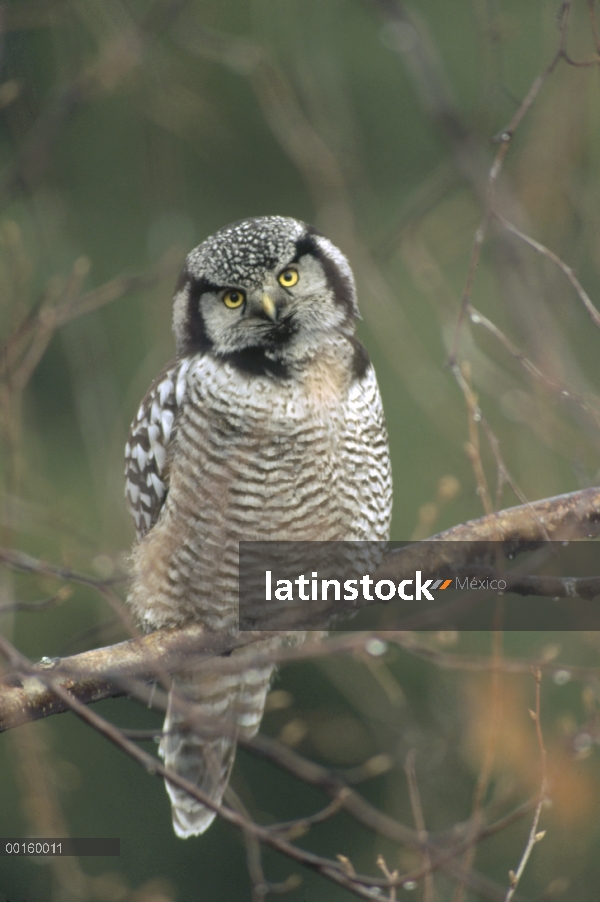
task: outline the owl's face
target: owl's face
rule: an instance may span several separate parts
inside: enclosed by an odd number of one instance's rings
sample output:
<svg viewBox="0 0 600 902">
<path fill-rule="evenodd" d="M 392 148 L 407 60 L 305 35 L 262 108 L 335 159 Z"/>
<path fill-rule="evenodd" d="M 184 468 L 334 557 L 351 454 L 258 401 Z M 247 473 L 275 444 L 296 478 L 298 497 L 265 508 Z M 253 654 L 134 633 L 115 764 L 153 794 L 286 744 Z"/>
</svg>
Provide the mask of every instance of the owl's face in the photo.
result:
<svg viewBox="0 0 600 902">
<path fill-rule="evenodd" d="M 263 354 L 274 360 L 292 361 L 308 354 L 337 332 L 349 336 L 353 334 L 358 311 L 354 281 L 349 264 L 341 252 L 313 228 L 297 220 L 280 217 L 264 217 L 240 221 L 221 230 L 189 254 L 176 291 L 174 302 L 174 331 L 180 356 L 203 351 L 227 358 L 240 352 Z"/>
</svg>

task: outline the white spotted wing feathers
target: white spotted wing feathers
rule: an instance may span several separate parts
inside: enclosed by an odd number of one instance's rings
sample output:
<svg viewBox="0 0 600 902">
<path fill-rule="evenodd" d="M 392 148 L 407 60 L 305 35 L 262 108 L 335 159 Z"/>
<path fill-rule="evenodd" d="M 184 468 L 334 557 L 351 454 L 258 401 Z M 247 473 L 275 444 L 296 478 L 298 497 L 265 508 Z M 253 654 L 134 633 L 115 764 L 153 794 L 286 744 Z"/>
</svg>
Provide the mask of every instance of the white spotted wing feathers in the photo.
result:
<svg viewBox="0 0 600 902">
<path fill-rule="evenodd" d="M 185 378 L 190 362 L 184 359 L 169 364 L 154 381 L 143 400 L 132 424 L 125 452 L 125 493 L 127 506 L 134 519 L 137 536 L 140 540 L 155 523 L 161 511 L 168 489 L 169 448 L 174 436 L 177 416 L 185 396 Z"/>
</svg>

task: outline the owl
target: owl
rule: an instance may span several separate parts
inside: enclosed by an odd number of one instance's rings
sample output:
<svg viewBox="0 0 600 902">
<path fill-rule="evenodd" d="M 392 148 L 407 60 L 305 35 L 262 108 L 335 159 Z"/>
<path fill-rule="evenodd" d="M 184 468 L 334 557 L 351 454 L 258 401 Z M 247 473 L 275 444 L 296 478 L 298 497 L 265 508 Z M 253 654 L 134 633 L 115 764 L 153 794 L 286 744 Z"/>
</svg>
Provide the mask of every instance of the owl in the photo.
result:
<svg viewBox="0 0 600 902">
<path fill-rule="evenodd" d="M 153 381 L 133 421 L 126 449 L 126 498 L 138 536 L 131 555 L 130 603 L 144 629 L 148 631 L 199 621 L 211 630 L 234 634 L 238 623 L 239 541 L 386 540 L 389 534 L 392 494 L 389 452 L 381 400 L 373 367 L 354 331 L 359 314 L 353 275 L 346 257 L 316 229 L 292 218 L 270 216 L 243 220 L 221 229 L 189 254 L 175 290 L 172 316 L 177 355 Z M 252 737 L 259 729 L 273 668 L 268 665 L 231 674 L 189 671 L 175 676 L 159 751 L 166 765 L 220 803 L 231 773 L 237 737 Z M 167 782 L 175 833 L 183 838 L 205 832 L 215 813 Z M 193 702 L 193 723 L 186 722 L 190 707 Z"/>
</svg>

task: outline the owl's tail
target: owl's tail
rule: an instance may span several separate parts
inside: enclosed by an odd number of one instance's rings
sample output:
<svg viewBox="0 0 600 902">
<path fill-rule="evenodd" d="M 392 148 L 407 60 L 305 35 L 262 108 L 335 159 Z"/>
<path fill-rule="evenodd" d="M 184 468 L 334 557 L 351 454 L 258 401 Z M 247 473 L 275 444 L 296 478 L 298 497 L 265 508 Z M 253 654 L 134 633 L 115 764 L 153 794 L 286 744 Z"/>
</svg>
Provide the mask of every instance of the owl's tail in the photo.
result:
<svg viewBox="0 0 600 902">
<path fill-rule="evenodd" d="M 237 737 L 251 738 L 258 730 L 264 709 L 266 697 L 274 668 L 270 666 L 254 668 L 235 674 L 188 673 L 177 676 L 170 694 L 163 737 L 158 751 L 166 766 L 199 788 L 214 802 L 220 804 L 229 780 L 234 761 Z M 166 788 L 171 800 L 174 831 L 181 838 L 204 833 L 215 817 L 215 812 L 199 802 L 184 790 L 166 782 Z"/>
</svg>

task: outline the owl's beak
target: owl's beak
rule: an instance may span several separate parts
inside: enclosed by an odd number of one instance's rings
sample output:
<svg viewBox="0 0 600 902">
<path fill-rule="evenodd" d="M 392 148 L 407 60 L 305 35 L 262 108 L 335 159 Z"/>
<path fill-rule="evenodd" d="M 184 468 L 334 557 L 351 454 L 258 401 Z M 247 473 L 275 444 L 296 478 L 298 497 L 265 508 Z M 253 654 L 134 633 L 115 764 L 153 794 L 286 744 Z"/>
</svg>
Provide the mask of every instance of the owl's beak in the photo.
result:
<svg viewBox="0 0 600 902">
<path fill-rule="evenodd" d="M 277 311 L 275 303 L 271 296 L 267 293 L 263 293 L 260 299 L 260 303 L 263 310 L 270 319 L 275 322 L 277 319 Z"/>
</svg>

